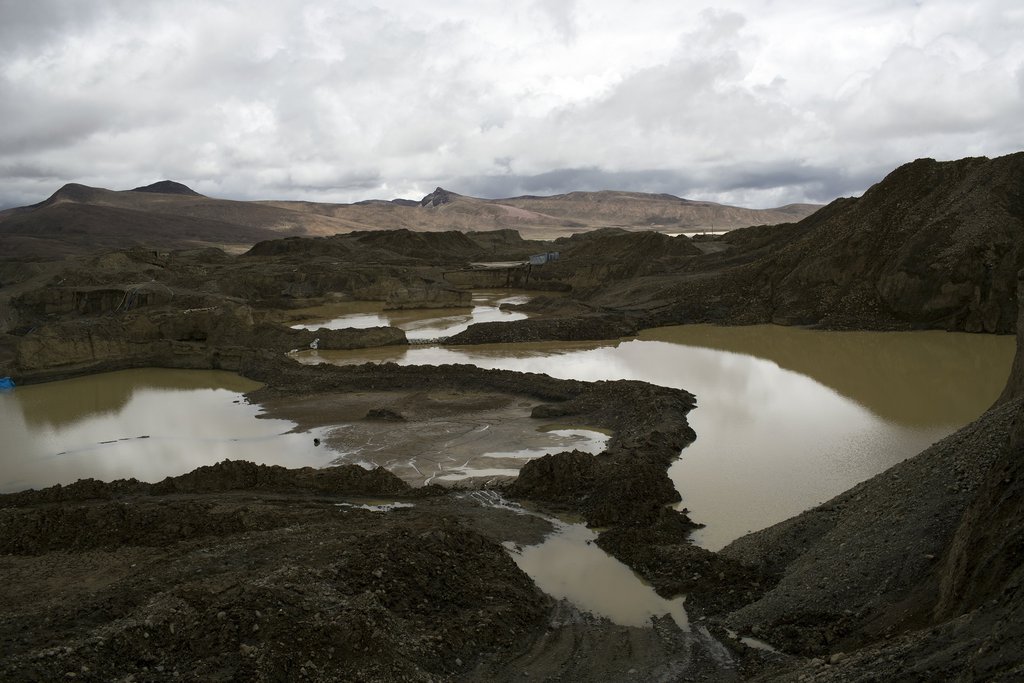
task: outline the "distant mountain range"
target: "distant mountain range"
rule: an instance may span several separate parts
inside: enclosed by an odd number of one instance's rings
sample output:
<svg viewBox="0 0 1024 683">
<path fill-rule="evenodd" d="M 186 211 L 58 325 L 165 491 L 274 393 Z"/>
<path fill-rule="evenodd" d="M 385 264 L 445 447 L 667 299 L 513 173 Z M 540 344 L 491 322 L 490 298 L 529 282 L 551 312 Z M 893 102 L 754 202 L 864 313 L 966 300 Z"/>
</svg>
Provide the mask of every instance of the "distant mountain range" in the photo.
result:
<svg viewBox="0 0 1024 683">
<path fill-rule="evenodd" d="M 76 253 L 137 245 L 161 248 L 213 245 L 242 249 L 259 241 L 285 236 L 321 236 L 363 230 L 406 228 L 415 231 L 482 231 L 512 228 L 533 239 L 549 239 L 603 227 L 672 232 L 712 229 L 725 230 L 754 225 L 796 222 L 817 210 L 819 205 L 797 204 L 762 210 L 686 200 L 672 195 L 609 191 L 572 193 L 547 197 L 526 196 L 493 200 L 466 197 L 439 187 L 418 202 L 410 200 L 369 200 L 345 205 L 296 201 L 234 201 L 207 197 L 178 182 L 166 180 L 124 192 L 68 183 L 43 202 L 0 212 L 0 241 L 3 257 L 58 257 Z"/>
</svg>

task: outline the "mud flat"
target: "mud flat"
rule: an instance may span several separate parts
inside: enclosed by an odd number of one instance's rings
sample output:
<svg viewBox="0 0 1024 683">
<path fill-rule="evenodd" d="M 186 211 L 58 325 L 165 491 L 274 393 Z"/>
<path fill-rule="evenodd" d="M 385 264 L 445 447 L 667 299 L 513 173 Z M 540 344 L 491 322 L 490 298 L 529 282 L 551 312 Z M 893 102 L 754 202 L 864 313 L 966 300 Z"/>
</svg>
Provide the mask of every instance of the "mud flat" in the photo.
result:
<svg viewBox="0 0 1024 683">
<path fill-rule="evenodd" d="M 368 467 L 384 467 L 411 484 L 450 483 L 490 483 L 515 477 L 523 463 L 550 453 L 576 449 L 595 454 L 602 451 L 609 437 L 597 430 L 567 426 L 556 418 L 540 419 L 532 416 L 532 410 L 541 402 L 528 396 L 466 389 L 423 389 L 384 391 L 329 391 L 312 395 L 274 397 L 261 400 L 264 416 L 291 421 L 301 430 L 315 431 L 322 447 L 333 451 L 332 464 L 352 463 Z"/>
</svg>

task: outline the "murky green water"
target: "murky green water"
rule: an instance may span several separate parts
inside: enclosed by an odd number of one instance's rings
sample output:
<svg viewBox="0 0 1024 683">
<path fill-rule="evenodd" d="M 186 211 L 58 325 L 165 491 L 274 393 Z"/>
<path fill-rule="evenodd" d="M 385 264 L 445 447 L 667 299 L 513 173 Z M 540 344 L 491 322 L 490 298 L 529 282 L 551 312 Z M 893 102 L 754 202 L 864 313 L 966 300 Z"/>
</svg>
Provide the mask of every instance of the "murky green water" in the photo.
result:
<svg viewBox="0 0 1024 683">
<path fill-rule="evenodd" d="M 535 344 L 371 349 L 355 352 L 303 352 L 297 356 L 305 362 L 357 363 L 390 361 L 402 364 L 468 363 L 482 367 L 544 373 L 557 377 L 586 380 L 635 379 L 689 390 L 697 395 L 698 407 L 689 417 L 699 438 L 669 471 L 694 519 L 708 525 L 694 536 L 702 546 L 717 549 L 746 532 L 781 521 L 835 495 L 914 454 L 980 415 L 997 397 L 1006 381 L 1015 348 L 1013 337 L 936 332 L 884 333 L 862 332 L 827 332 L 771 326 L 738 327 L 680 326 L 646 331 L 639 339 L 614 343 Z"/>
</svg>

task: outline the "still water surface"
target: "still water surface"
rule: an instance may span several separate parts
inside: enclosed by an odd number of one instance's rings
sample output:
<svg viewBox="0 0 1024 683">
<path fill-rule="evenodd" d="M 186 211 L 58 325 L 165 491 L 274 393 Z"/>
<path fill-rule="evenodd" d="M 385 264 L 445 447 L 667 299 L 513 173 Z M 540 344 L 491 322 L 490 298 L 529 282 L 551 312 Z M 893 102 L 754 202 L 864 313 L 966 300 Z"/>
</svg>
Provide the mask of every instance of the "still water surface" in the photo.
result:
<svg viewBox="0 0 1024 683">
<path fill-rule="evenodd" d="M 698 437 L 669 471 L 694 519 L 708 526 L 695 534 L 695 542 L 714 550 L 743 534 L 781 521 L 833 496 L 916 453 L 980 415 L 997 397 L 1005 382 L 1014 351 L 1014 337 L 937 332 L 884 333 L 866 332 L 828 332 L 772 326 L 720 327 L 697 325 L 646 330 L 638 339 L 614 343 L 553 343 L 450 347 L 398 347 L 347 352 L 303 352 L 296 355 L 303 362 L 359 363 L 392 361 L 401 364 L 469 363 L 480 367 L 535 372 L 580 380 L 633 379 L 689 390 L 697 395 L 698 408 L 689 415 Z"/>
<path fill-rule="evenodd" d="M 669 471 L 694 519 L 707 524 L 694 540 L 714 550 L 740 535 L 790 517 L 909 457 L 978 416 L 1000 393 L 1014 352 L 1014 338 L 934 332 L 895 333 L 827 332 L 768 326 L 731 328 L 684 326 L 649 330 L 635 340 L 607 343 L 550 343 L 460 347 L 414 346 L 344 352 L 303 352 L 296 355 L 304 362 L 354 363 L 389 360 L 404 364 L 467 363 L 585 380 L 636 379 L 689 390 L 697 395 L 698 407 L 689 417 L 698 437 Z M 105 374 L 0 393 L 0 492 L 70 482 L 82 477 L 105 479 L 132 477 L 152 481 L 231 457 L 294 467 L 330 465 L 340 454 L 312 442 L 325 433 L 293 433 L 293 422 L 255 418 L 260 408 L 246 404 L 240 395 L 257 385 L 225 372 L 146 370 Z M 536 452 L 517 452 L 520 444 L 509 444 L 508 452 L 480 453 L 480 462 L 509 475 Z M 446 472 L 454 480 L 477 472 Z"/>
<path fill-rule="evenodd" d="M 430 340 L 453 335 L 465 330 L 472 324 L 486 322 L 521 320 L 527 317 L 523 312 L 500 310 L 501 304 L 522 304 L 529 300 L 531 295 L 508 290 L 496 291 L 476 291 L 472 293 L 471 308 L 438 309 L 385 310 L 383 302 L 349 302 L 315 308 L 316 314 L 292 327 L 313 330 L 322 328 L 331 329 L 357 328 L 362 329 L 383 326 L 397 327 L 405 331 L 407 339 L 414 341 Z"/>
<path fill-rule="evenodd" d="M 245 403 L 241 394 L 261 385 L 228 372 L 149 369 L 107 373 L 40 385 L 23 386 L 0 394 L 0 493 L 43 487 L 90 477 L 103 480 L 132 477 L 152 482 L 228 458 L 294 467 L 327 465 L 336 454 L 313 445 L 313 434 L 290 433 L 294 425 L 286 420 L 256 419 L 260 408 Z"/>
</svg>

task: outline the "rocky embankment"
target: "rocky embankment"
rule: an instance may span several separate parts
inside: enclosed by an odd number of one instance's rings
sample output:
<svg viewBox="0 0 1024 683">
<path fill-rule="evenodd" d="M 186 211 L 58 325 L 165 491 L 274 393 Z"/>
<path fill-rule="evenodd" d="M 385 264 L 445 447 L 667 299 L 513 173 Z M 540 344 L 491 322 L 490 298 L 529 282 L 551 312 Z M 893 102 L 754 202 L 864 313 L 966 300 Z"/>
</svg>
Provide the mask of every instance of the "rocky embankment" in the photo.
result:
<svg viewBox="0 0 1024 683">
<path fill-rule="evenodd" d="M 346 349 L 406 343 L 404 333 L 397 329 L 296 331 L 278 324 L 292 308 L 349 301 L 381 301 L 387 309 L 459 307 L 469 306 L 471 293 L 453 288 L 442 279 L 442 269 L 428 259 L 448 250 L 447 262 L 494 255 L 508 259 L 536 248 L 513 233 L 472 237 L 457 233 L 442 233 L 416 237 L 403 230 L 308 240 L 286 239 L 257 244 L 250 252 L 233 258 L 214 248 L 165 252 L 136 249 L 50 263 L 0 262 L 0 375 L 13 375 L 17 381 L 37 381 L 125 367 L 151 366 L 238 369 L 244 355 L 256 353 L 279 354 L 317 342 L 320 349 Z"/>
<path fill-rule="evenodd" d="M 552 604 L 517 567 L 495 538 L 450 502 L 420 497 L 406 500 L 416 507 L 381 513 L 339 504 L 343 495 L 408 495 L 403 483 L 384 471 L 367 472 L 356 466 L 309 473 L 227 462 L 147 487 L 134 482 L 85 483 L 32 496 L 0 497 L 0 566 L 5 577 L 0 614 L 0 675 L 4 680 L 167 681 L 178 680 L 449 681 L 481 659 L 509 656 L 529 634 L 544 629 Z M 493 510 L 488 514 L 523 540 L 541 532 L 521 515 Z"/>
<path fill-rule="evenodd" d="M 797 517 L 735 541 L 719 554 L 761 572 L 773 584 L 761 597 L 736 609 L 722 610 L 722 622 L 742 632 L 754 634 L 789 652 L 811 658 L 793 670 L 765 673 L 765 679 L 839 681 L 900 680 L 1018 680 L 1024 673 L 1024 663 L 1019 646 L 1024 633 L 1024 603 L 1020 589 L 1024 580 L 1024 512 L 1021 506 L 1024 453 L 1024 395 L 1021 391 L 1024 326 L 1018 328 L 1018 351 L 1013 373 L 1000 400 L 979 419 L 920 454 Z"/>
<path fill-rule="evenodd" d="M 297 348 L 306 348 L 315 343 L 319 349 L 347 349 L 406 344 L 405 333 L 397 328 L 383 327 L 365 329 L 313 330 L 293 329 L 274 323 L 255 323 L 251 308 L 227 302 L 213 306 L 183 310 L 167 307 L 152 307 L 118 316 L 71 320 L 38 326 L 17 341 L 13 375 L 18 383 L 43 381 L 102 371 L 138 367 L 158 367 L 239 370 L 254 354 L 275 358 Z"/>
<path fill-rule="evenodd" d="M 444 343 L 454 345 L 469 345 L 495 343 L 513 343 L 539 341 L 581 341 L 611 339 L 636 335 L 639 329 L 637 320 L 622 315 L 596 313 L 568 317 L 564 316 L 538 318 L 507 322 L 503 321 L 476 323 L 464 331 L 445 339 Z"/>
<path fill-rule="evenodd" d="M 681 237 L 602 230 L 555 241 L 562 258 L 530 272 L 530 286 L 571 289 L 569 300 L 588 311 L 609 316 L 605 339 L 617 336 L 616 316 L 627 315 L 641 327 L 691 323 L 812 325 L 833 329 L 940 329 L 1009 334 L 1015 330 L 1017 315 L 1016 274 L 1024 265 L 1024 152 L 994 159 L 972 158 L 946 162 L 923 159 L 900 167 L 859 198 L 839 199 L 797 223 L 739 229 L 699 244 Z M 524 308 L 545 316 L 548 303 L 542 301 Z M 510 329 L 501 334 L 514 339 L 518 334 Z M 509 328 L 536 323 L 508 323 Z M 521 336 L 537 336 L 535 329 Z"/>
</svg>

